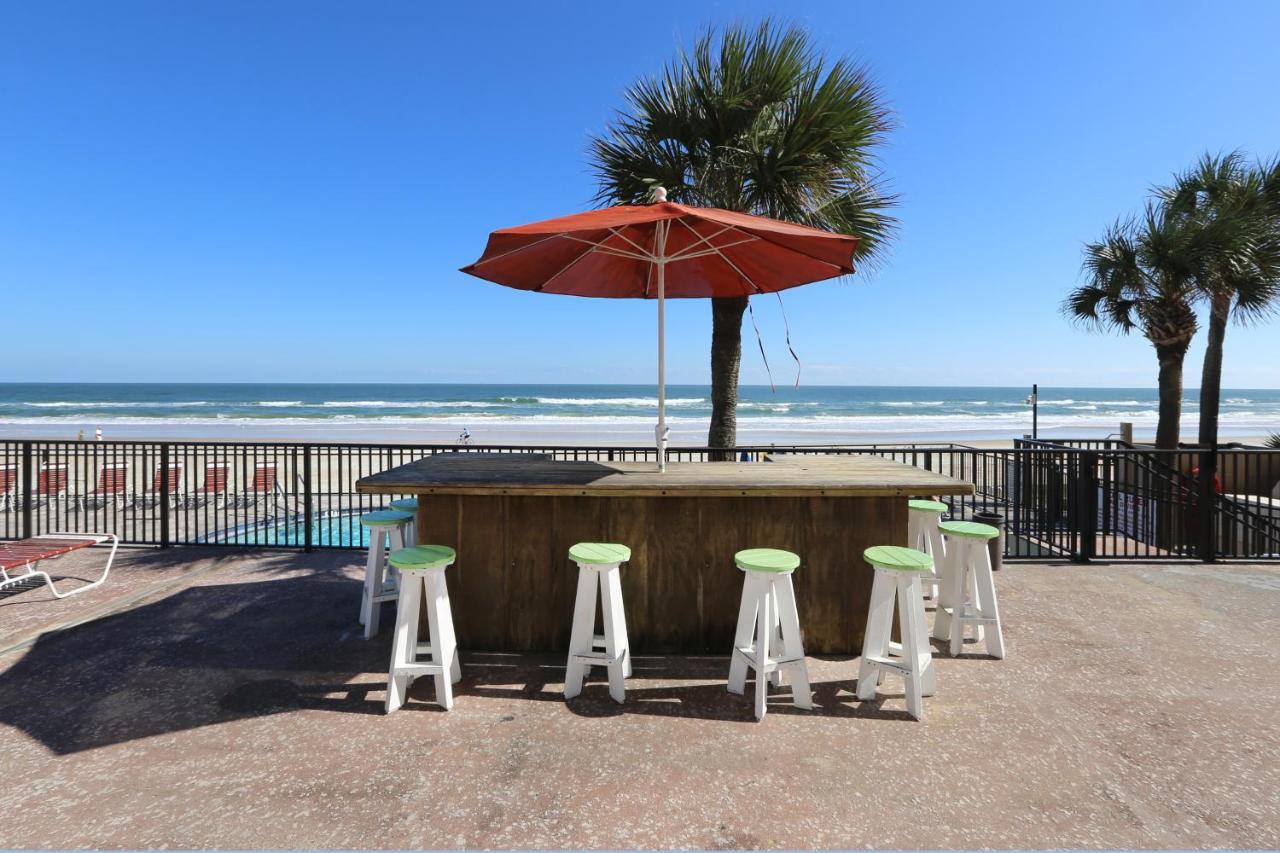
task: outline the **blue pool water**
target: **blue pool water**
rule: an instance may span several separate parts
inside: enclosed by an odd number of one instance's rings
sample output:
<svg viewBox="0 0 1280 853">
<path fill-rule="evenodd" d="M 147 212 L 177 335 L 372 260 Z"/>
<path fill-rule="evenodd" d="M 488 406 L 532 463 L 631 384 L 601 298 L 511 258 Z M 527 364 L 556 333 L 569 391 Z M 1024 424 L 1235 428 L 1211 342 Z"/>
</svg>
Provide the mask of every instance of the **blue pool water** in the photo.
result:
<svg viewBox="0 0 1280 853">
<path fill-rule="evenodd" d="M 359 516 L 354 514 L 341 514 L 314 518 L 313 525 L 313 547 L 354 547 L 367 548 L 369 544 L 368 530 L 359 524 Z M 305 535 L 301 519 L 287 519 L 268 526 L 239 531 L 228 531 L 216 537 L 219 542 L 240 544 L 303 547 Z"/>
</svg>

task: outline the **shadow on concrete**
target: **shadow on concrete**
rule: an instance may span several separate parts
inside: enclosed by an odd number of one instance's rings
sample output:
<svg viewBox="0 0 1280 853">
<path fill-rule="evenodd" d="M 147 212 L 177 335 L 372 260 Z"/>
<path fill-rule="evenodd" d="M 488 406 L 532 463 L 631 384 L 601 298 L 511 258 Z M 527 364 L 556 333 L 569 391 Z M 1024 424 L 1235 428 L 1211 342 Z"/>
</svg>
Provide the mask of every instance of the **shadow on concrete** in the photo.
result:
<svg viewBox="0 0 1280 853">
<path fill-rule="evenodd" d="M 345 684 L 359 673 L 383 670 L 389 657 L 390 630 L 374 641 L 364 641 L 354 619 L 360 585 L 343 573 L 341 565 L 328 565 L 307 573 L 253 582 L 190 587 L 155 602 L 40 638 L 14 665 L 0 675 L 0 721 L 19 729 L 61 754 L 177 731 L 306 707 L 373 714 L 382 707 L 365 699 L 368 687 Z M 272 561 L 265 571 L 299 569 L 298 554 Z"/>
<path fill-rule="evenodd" d="M 305 710 L 382 715 L 393 612 L 388 604 L 381 636 L 366 642 L 355 619 L 360 583 L 344 572 L 343 560 L 284 553 L 256 559 L 255 581 L 192 586 L 161 599 L 68 630 L 43 636 L 0 676 L 0 722 L 16 727 L 60 755 L 240 719 Z M 608 697 L 603 670 L 593 672 L 583 693 L 565 705 L 574 714 L 593 718 L 626 714 L 752 722 L 752 681 L 743 697 L 726 692 L 728 657 L 636 657 L 624 706 Z M 463 653 L 463 680 L 454 689 L 459 701 L 483 697 L 563 702 L 563 655 L 471 652 Z M 883 709 L 881 700 L 856 702 L 853 678 L 814 683 L 814 711 L 793 708 L 788 687 L 771 692 L 770 713 L 814 714 L 851 718 L 910 719 L 903 711 Z M 433 678 L 415 681 L 404 711 L 436 713 Z M 163 566 L 179 556 L 158 550 L 142 558 Z M 655 682 L 708 682 L 651 686 Z"/>
</svg>

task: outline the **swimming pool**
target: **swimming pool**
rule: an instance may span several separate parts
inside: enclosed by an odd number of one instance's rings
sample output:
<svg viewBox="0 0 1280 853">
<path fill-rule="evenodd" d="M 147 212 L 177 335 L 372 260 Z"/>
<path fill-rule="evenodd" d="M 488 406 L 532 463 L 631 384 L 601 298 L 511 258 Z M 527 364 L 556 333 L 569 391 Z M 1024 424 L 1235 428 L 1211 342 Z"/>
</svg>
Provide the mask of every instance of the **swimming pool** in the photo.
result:
<svg viewBox="0 0 1280 853">
<path fill-rule="evenodd" d="M 296 516 L 249 527 L 221 531 L 210 539 L 218 543 L 291 547 L 303 547 L 305 543 L 305 531 L 302 516 Z M 314 518 L 312 543 L 313 547 L 360 548 L 369 548 L 369 531 L 359 524 L 360 513 L 336 513 L 331 515 L 318 515 Z"/>
</svg>

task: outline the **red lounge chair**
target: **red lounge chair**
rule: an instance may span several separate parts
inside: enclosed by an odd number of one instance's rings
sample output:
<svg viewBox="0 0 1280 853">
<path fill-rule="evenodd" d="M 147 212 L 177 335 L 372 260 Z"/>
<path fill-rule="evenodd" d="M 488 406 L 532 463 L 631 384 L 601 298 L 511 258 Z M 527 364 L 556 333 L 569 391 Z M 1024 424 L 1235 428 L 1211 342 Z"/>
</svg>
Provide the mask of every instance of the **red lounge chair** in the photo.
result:
<svg viewBox="0 0 1280 853">
<path fill-rule="evenodd" d="M 252 487 L 243 497 L 243 505 L 247 507 L 266 497 L 279 493 L 283 494 L 283 490 L 277 479 L 277 466 L 275 462 L 256 462 Z"/>
<path fill-rule="evenodd" d="M 100 469 L 97 487 L 86 495 L 84 503 L 87 508 L 90 500 L 94 501 L 96 506 L 101 506 L 111 501 L 123 498 L 127 503 L 129 498 L 128 487 L 128 477 L 129 465 L 125 463 L 104 463 Z"/>
<path fill-rule="evenodd" d="M 180 492 L 182 485 L 184 465 L 180 462 L 168 463 L 168 498 L 171 506 L 177 506 L 183 500 Z M 161 466 L 157 464 L 153 476 L 153 481 L 150 489 L 141 501 L 135 501 L 135 506 L 139 502 L 148 507 L 158 505 L 162 494 L 164 482 L 164 474 Z"/>
<path fill-rule="evenodd" d="M 118 538 L 112 534 L 62 532 L 39 535 L 31 538 L 0 543 L 0 590 L 42 579 L 55 597 L 60 599 L 84 592 L 100 585 L 106 580 L 112 565 L 118 545 Z M 48 573 L 37 568 L 41 561 L 107 542 L 112 543 L 106 565 L 99 579 L 66 592 L 59 592 Z M 15 569 L 24 569 L 19 573 L 11 573 Z"/>
<path fill-rule="evenodd" d="M 14 505 L 14 496 L 17 490 L 18 470 L 17 464 L 2 464 L 0 468 L 0 510 L 9 509 Z"/>
<path fill-rule="evenodd" d="M 43 499 L 60 497 L 66 494 L 69 483 L 69 472 L 67 463 L 42 463 L 38 472 L 37 487 L 34 496 L 37 506 Z"/>
<path fill-rule="evenodd" d="M 205 464 L 205 475 L 204 484 L 193 493 L 192 499 L 196 506 L 202 505 L 211 498 L 215 501 L 226 496 L 230 467 L 228 463 L 218 462 L 210 462 Z"/>
</svg>

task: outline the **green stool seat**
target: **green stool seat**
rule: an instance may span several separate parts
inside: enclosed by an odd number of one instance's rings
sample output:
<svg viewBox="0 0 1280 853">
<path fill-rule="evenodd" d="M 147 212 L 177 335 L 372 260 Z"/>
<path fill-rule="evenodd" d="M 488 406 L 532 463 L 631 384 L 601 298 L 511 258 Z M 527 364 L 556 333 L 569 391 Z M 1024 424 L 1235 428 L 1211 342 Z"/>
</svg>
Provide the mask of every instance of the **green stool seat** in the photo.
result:
<svg viewBox="0 0 1280 853">
<path fill-rule="evenodd" d="M 393 510 L 377 510 L 361 516 L 360 523 L 366 527 L 385 526 L 394 526 L 412 519 L 412 514 Z"/>
<path fill-rule="evenodd" d="M 402 549 L 392 552 L 389 558 L 390 564 L 400 570 L 424 570 L 444 567 L 454 562 L 456 558 L 456 551 L 448 546 L 436 545 L 422 545 Z"/>
<path fill-rule="evenodd" d="M 999 536 L 999 530 L 993 526 L 971 521 L 949 521 L 939 523 L 939 529 L 944 535 L 975 539 L 988 540 Z"/>
<path fill-rule="evenodd" d="M 943 502 L 925 499 L 910 499 L 909 504 L 909 510 L 943 513 L 949 512 L 950 508 Z M 394 501 L 392 506 L 395 507 Z"/>
<path fill-rule="evenodd" d="M 933 560 L 929 555 L 915 549 L 898 546 L 883 545 L 869 548 L 864 551 L 864 559 L 872 565 L 878 568 L 889 570 L 908 572 L 930 572 L 933 568 Z"/>
<path fill-rule="evenodd" d="M 575 563 L 589 565 L 611 565 L 629 561 L 631 556 L 631 549 L 625 545 L 608 543 L 578 543 L 569 548 L 569 556 Z"/>
<path fill-rule="evenodd" d="M 402 512 L 415 513 L 418 509 L 418 497 L 398 499 L 390 502 L 389 509 Z"/>
<path fill-rule="evenodd" d="M 735 554 L 735 562 L 739 569 L 750 571 L 777 573 L 785 573 L 793 571 L 800 565 L 800 557 L 792 552 L 778 549 L 764 548 L 741 550 Z"/>
</svg>

